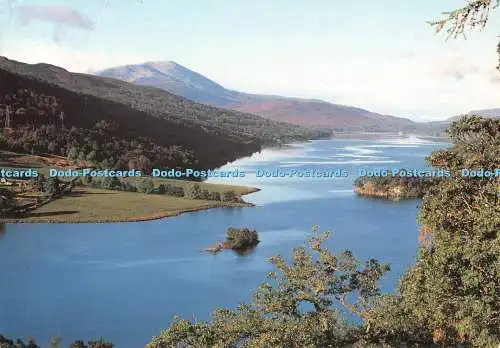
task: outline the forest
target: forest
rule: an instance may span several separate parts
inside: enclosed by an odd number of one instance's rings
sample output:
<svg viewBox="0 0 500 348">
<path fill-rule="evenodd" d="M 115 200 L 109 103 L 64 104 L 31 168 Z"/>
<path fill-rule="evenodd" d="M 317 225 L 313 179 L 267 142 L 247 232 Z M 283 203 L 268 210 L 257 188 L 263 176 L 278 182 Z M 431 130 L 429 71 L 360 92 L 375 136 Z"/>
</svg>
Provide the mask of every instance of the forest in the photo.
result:
<svg viewBox="0 0 500 348">
<path fill-rule="evenodd" d="M 32 154 L 48 154 L 66 157 L 73 163 L 80 163 L 84 162 L 98 165 L 104 168 L 137 169 L 148 171 L 154 166 L 196 166 L 199 160 L 190 149 L 176 143 L 176 139 L 167 138 L 163 143 L 156 143 L 150 138 L 144 136 L 134 137 L 132 130 L 124 130 L 117 122 L 110 120 L 103 120 L 97 121 L 92 125 L 73 126 L 65 127 L 71 122 L 64 111 L 62 103 L 53 96 L 46 96 L 29 89 L 22 89 L 10 94 L 0 96 L 0 112 L 4 121 L 9 113 L 12 120 L 9 132 L 0 136 L 0 148 L 16 152 Z"/>
</svg>

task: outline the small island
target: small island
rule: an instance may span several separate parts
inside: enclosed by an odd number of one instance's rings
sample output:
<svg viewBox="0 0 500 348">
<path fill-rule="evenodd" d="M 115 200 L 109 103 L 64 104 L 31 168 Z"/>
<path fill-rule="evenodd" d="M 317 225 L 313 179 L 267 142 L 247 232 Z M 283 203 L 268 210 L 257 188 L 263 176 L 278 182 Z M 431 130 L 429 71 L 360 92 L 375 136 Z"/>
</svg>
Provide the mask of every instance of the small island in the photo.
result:
<svg viewBox="0 0 500 348">
<path fill-rule="evenodd" d="M 254 248 L 260 242 L 258 239 L 258 233 L 254 230 L 250 230 L 247 228 L 237 228 L 229 227 L 226 233 L 226 239 L 224 242 L 220 242 L 213 246 L 206 248 L 205 251 L 216 253 L 224 249 L 229 249 L 237 251 L 242 251 Z"/>
<path fill-rule="evenodd" d="M 436 182 L 436 178 L 428 177 L 410 177 L 387 175 L 388 176 L 370 177 L 358 177 L 354 183 L 354 192 L 361 196 L 365 196 L 386 199 L 396 201 L 407 199 L 418 199 L 422 198 L 427 190 Z"/>
</svg>

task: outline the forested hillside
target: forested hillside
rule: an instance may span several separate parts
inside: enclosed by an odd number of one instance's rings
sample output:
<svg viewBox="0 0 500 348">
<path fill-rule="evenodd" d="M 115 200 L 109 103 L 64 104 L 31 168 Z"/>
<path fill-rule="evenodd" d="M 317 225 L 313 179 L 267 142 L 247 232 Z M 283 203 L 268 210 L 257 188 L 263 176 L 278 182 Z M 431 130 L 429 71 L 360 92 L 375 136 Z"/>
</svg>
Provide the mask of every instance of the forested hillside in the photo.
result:
<svg viewBox="0 0 500 348">
<path fill-rule="evenodd" d="M 123 105 L 69 91 L 39 81 L 22 78 L 0 70 L 2 83 L 0 87 L 0 106 L 3 121 L 9 112 L 11 120 L 11 134 L 3 134 L 0 139 L 1 149 L 34 154 L 47 153 L 71 157 L 76 150 L 78 159 L 103 162 L 117 168 L 129 168 L 129 161 L 144 161 L 148 167 L 154 163 L 159 166 L 173 166 L 180 165 L 198 167 L 216 167 L 242 156 L 248 155 L 260 149 L 259 141 L 248 137 L 205 131 L 201 126 L 191 123 L 177 123 L 154 117 Z M 6 88 L 15 89 L 13 93 L 7 93 Z"/>
<path fill-rule="evenodd" d="M 11 120 L 11 134 L 0 138 L 0 148 L 29 153 L 47 153 L 87 160 L 119 168 L 136 167 L 146 169 L 152 166 L 187 166 L 203 168 L 213 168 L 260 150 L 262 145 L 273 144 L 295 140 L 303 140 L 320 134 L 298 127 L 264 120 L 256 116 L 235 113 L 194 103 L 153 88 L 139 87 L 109 79 L 69 73 L 62 69 L 44 64 L 32 66 L 0 58 L 0 124 L 4 125 L 8 113 Z"/>
<path fill-rule="evenodd" d="M 88 97 L 94 96 L 102 100 L 112 101 L 135 111 L 139 111 L 152 116 L 188 126 L 192 124 L 197 125 L 205 132 L 228 136 L 255 138 L 258 143 L 266 145 L 277 144 L 294 140 L 304 140 L 329 135 L 328 131 L 316 131 L 290 124 L 268 120 L 255 115 L 222 109 L 193 102 L 154 87 L 140 86 L 118 80 L 91 75 L 72 73 L 58 67 L 46 64 L 26 64 L 0 57 L 0 69 L 25 78 L 35 79 L 64 89 L 68 91 L 77 92 Z M 7 92 L 13 92 L 12 88 Z"/>
</svg>

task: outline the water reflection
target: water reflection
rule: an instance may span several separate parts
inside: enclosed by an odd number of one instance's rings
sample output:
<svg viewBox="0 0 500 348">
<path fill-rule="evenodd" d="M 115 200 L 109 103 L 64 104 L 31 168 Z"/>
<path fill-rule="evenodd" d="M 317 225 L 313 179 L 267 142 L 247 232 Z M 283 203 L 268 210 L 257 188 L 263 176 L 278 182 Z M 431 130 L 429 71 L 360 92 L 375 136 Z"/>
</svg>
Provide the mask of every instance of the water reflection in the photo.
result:
<svg viewBox="0 0 500 348">
<path fill-rule="evenodd" d="M 0 241 L 3 238 L 6 232 L 6 224 L 4 223 L 0 223 Z"/>
<path fill-rule="evenodd" d="M 234 252 L 239 256 L 246 256 L 250 255 L 254 253 L 257 246 L 253 246 L 251 247 L 250 247 L 242 249 L 233 249 L 233 253 Z"/>
</svg>

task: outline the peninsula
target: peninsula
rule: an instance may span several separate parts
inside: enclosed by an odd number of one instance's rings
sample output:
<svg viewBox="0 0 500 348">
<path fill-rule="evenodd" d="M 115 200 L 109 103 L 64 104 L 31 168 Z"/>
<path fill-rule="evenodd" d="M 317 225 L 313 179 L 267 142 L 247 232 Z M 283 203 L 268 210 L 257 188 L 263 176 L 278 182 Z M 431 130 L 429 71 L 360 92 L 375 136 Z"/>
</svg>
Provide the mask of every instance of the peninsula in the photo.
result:
<svg viewBox="0 0 500 348">
<path fill-rule="evenodd" d="M 175 216 L 184 213 L 214 208 L 235 208 L 250 207 L 254 205 L 246 202 L 240 197 L 260 190 L 253 187 L 217 184 L 164 178 L 142 177 L 127 177 L 123 178 L 111 177 L 96 178 L 74 177 L 68 181 L 54 177 L 44 178 L 49 175 L 48 165 L 58 164 L 62 170 L 67 170 L 69 165 L 64 159 L 53 156 L 31 156 L 12 152 L 0 151 L 0 167 L 16 169 L 21 168 L 36 168 L 31 171 L 37 171 L 38 177 L 20 180 L 5 178 L 0 182 L 0 190 L 3 194 L 0 209 L 3 213 L 0 219 L 4 223 L 86 223 L 143 221 Z"/>
</svg>

